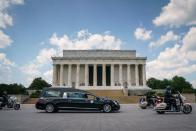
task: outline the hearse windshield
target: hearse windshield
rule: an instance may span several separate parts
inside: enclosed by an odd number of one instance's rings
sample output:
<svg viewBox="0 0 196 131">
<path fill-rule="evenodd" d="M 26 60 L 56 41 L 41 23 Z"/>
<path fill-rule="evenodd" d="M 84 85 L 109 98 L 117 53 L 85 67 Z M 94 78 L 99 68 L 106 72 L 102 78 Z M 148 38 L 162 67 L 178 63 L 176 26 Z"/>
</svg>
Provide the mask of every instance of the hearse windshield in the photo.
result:
<svg viewBox="0 0 196 131">
<path fill-rule="evenodd" d="M 60 97 L 61 92 L 57 90 L 48 90 L 44 91 L 44 92 L 42 96 L 45 97 Z"/>
</svg>

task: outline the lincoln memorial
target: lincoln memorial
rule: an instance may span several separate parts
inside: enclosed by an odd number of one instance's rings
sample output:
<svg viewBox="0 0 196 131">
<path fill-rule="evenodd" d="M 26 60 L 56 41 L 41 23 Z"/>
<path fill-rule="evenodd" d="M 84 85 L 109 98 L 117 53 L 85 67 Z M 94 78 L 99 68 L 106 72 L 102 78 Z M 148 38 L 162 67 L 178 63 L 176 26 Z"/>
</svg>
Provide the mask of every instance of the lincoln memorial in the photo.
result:
<svg viewBox="0 0 196 131">
<path fill-rule="evenodd" d="M 136 57 L 136 50 L 63 50 L 63 57 L 52 57 L 53 63 L 53 86 L 69 87 L 87 90 L 121 90 L 125 89 L 133 91 L 136 90 L 149 90 L 150 88 L 146 86 L 146 57 Z"/>
</svg>

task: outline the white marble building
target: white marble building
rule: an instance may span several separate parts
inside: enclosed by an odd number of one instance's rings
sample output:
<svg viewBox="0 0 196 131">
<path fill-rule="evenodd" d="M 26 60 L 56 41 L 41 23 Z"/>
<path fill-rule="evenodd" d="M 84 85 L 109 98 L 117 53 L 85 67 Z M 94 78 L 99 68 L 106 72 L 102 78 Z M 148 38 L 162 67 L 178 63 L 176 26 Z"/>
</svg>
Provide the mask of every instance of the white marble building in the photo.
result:
<svg viewBox="0 0 196 131">
<path fill-rule="evenodd" d="M 125 88 L 131 90 L 147 90 L 151 89 L 146 86 L 146 57 L 136 57 L 136 50 L 63 50 L 63 57 L 52 57 L 53 63 L 53 86 L 65 86 L 89 90 L 121 90 Z"/>
</svg>

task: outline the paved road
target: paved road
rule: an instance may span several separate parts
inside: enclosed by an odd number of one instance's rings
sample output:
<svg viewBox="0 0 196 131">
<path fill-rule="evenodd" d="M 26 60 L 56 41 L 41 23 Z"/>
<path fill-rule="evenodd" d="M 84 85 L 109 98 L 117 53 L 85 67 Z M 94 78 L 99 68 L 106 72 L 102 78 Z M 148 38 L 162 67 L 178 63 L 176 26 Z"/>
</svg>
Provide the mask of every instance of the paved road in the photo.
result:
<svg viewBox="0 0 196 131">
<path fill-rule="evenodd" d="M 117 113 L 112 113 L 88 112 L 73 112 L 69 111 L 57 113 L 49 114 L 42 111 L 35 110 L 33 105 L 22 105 L 22 109 L 18 111 L 11 110 L 9 109 L 5 109 L 0 111 L 0 131 L 26 131 L 30 130 L 35 131 L 41 131 L 39 130 L 46 131 L 196 131 L 196 104 L 193 105 L 193 110 L 192 114 L 187 115 L 179 113 L 172 113 L 161 115 L 156 114 L 156 113 L 149 109 L 143 110 L 137 107 L 137 105 L 132 104 L 122 105 L 121 111 Z"/>
</svg>

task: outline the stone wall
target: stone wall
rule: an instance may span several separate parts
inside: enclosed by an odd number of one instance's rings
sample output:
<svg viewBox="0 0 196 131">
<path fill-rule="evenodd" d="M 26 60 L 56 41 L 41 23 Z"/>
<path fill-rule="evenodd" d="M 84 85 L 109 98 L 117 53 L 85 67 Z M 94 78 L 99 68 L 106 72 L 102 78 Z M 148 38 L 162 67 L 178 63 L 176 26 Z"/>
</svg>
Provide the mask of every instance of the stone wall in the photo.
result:
<svg viewBox="0 0 196 131">
<path fill-rule="evenodd" d="M 94 57 L 98 57 L 102 58 L 102 57 L 106 58 L 107 57 L 117 57 L 124 58 L 128 58 L 132 57 L 130 58 L 136 57 L 136 51 L 134 50 L 64 50 L 63 53 L 63 57 L 70 58 L 76 58 L 76 57 L 78 58 L 83 57 L 81 58 L 89 57 L 93 58 Z"/>
<path fill-rule="evenodd" d="M 186 102 L 191 103 L 195 103 L 196 101 L 196 95 L 193 93 L 183 93 L 182 95 L 186 97 Z"/>
<path fill-rule="evenodd" d="M 27 95 L 20 95 L 16 94 L 18 95 L 11 95 L 9 96 L 13 96 L 17 97 L 18 102 L 21 103 L 22 103 L 30 97 Z"/>
</svg>

